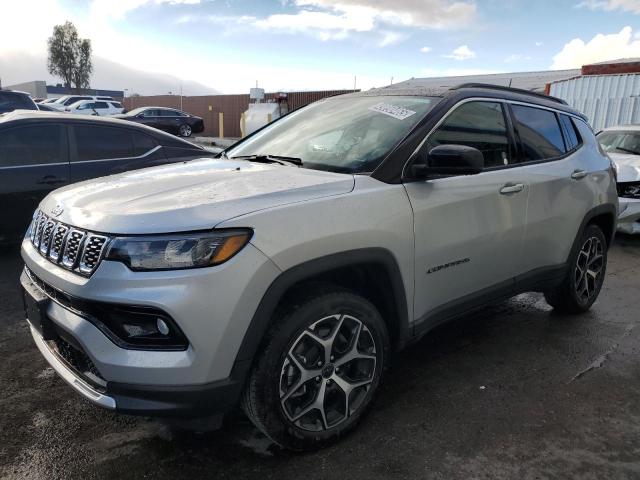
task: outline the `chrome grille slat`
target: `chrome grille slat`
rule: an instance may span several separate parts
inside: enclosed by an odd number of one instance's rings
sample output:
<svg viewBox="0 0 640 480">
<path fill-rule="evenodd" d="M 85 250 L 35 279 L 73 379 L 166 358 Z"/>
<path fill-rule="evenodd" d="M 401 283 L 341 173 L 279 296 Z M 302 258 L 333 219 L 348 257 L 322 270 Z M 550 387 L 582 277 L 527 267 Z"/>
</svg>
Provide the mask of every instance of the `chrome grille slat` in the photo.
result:
<svg viewBox="0 0 640 480">
<path fill-rule="evenodd" d="M 58 223 L 53 234 L 49 254 L 49 259 L 57 263 L 60 259 L 66 236 L 69 230 L 69 228 L 65 225 Z"/>
<path fill-rule="evenodd" d="M 41 241 L 42 232 L 44 225 L 48 219 L 48 218 L 45 214 L 41 214 L 39 217 L 35 232 L 34 245 L 37 248 L 39 248 Z"/>
<path fill-rule="evenodd" d="M 39 210 L 34 216 L 29 235 L 30 241 L 39 253 L 53 263 L 84 276 L 90 276 L 98 266 L 109 242 L 110 237 L 75 228 L 54 220 Z"/>
<path fill-rule="evenodd" d="M 62 257 L 62 264 L 66 267 L 72 269 L 74 268 L 82 247 L 82 243 L 86 235 L 86 232 L 76 229 L 71 229 L 67 237 Z"/>
<path fill-rule="evenodd" d="M 47 255 L 48 253 L 50 243 L 52 234 L 54 229 L 56 225 L 56 222 L 50 219 L 45 222 L 42 232 L 42 235 L 40 243 L 39 249 L 42 254 Z"/>
<path fill-rule="evenodd" d="M 102 253 L 108 239 L 107 237 L 99 235 L 89 234 L 85 241 L 83 252 L 79 265 L 79 270 L 83 273 L 90 273 L 97 265 L 101 258 Z"/>
</svg>

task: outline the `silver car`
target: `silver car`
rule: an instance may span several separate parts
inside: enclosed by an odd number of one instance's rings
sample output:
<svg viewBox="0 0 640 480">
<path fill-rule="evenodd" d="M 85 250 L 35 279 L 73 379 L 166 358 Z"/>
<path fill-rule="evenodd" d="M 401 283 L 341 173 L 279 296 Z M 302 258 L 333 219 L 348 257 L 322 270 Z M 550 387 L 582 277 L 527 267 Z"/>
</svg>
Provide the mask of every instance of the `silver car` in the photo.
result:
<svg viewBox="0 0 640 480">
<path fill-rule="evenodd" d="M 224 415 L 239 404 L 257 427 L 282 446 L 299 450 L 322 447 L 350 431 L 369 409 L 392 353 L 421 337 L 437 325 L 480 306 L 527 291 L 540 291 L 557 311 L 573 315 L 590 309 L 604 282 L 608 249 L 615 231 L 618 203 L 612 163 L 599 147 L 584 117 L 557 99 L 501 87 L 470 85 L 436 91 L 414 84 L 325 99 L 287 115 L 226 150 L 219 158 L 156 167 L 79 183 L 53 192 L 41 203 L 21 248 L 26 268 L 21 276 L 27 317 L 35 343 L 51 366 L 79 393 L 97 405 L 129 414 L 189 416 Z"/>
<path fill-rule="evenodd" d="M 602 147 L 608 154 L 616 165 L 619 200 L 619 214 L 617 226 L 619 232 L 631 234 L 640 234 L 640 125 L 628 125 L 608 128 L 598 134 L 597 138 Z"/>
</svg>

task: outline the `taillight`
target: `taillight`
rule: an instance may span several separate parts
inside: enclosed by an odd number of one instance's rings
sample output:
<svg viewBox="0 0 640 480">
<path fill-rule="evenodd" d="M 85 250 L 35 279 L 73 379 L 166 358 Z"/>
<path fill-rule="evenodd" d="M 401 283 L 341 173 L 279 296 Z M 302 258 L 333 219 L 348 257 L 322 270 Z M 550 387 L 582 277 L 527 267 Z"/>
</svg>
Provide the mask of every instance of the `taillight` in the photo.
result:
<svg viewBox="0 0 640 480">
<path fill-rule="evenodd" d="M 611 163 L 611 168 L 615 182 L 617 183 L 618 181 L 618 167 L 616 163 L 609 157 L 610 165 Z"/>
</svg>

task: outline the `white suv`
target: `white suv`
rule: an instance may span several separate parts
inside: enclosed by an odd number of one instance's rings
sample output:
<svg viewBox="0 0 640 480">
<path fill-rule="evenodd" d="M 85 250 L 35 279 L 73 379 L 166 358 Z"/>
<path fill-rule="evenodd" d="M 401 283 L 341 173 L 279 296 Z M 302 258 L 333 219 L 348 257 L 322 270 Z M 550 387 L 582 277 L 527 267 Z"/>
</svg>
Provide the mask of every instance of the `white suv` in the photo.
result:
<svg viewBox="0 0 640 480">
<path fill-rule="evenodd" d="M 278 443 L 292 449 L 318 448 L 353 429 L 371 404 L 393 352 L 416 340 L 439 324 L 482 305 L 528 291 L 541 291 L 557 311 L 574 314 L 588 310 L 599 294 L 605 275 L 608 248 L 614 236 L 618 202 L 612 163 L 600 149 L 584 117 L 557 99 L 505 88 L 469 84 L 441 91 L 403 85 L 321 100 L 281 118 L 227 150 L 222 157 L 151 168 L 76 184 L 53 192 L 40 205 L 21 250 L 26 266 L 21 277 L 28 320 L 35 343 L 53 368 L 79 393 L 98 405 L 128 414 L 197 416 L 228 413 L 239 403 L 256 426 Z"/>
<path fill-rule="evenodd" d="M 120 114 L 124 111 L 122 104 L 113 100 L 109 101 L 103 100 L 81 100 L 65 107 L 64 111 L 70 113 L 87 115 L 106 116 Z"/>
</svg>

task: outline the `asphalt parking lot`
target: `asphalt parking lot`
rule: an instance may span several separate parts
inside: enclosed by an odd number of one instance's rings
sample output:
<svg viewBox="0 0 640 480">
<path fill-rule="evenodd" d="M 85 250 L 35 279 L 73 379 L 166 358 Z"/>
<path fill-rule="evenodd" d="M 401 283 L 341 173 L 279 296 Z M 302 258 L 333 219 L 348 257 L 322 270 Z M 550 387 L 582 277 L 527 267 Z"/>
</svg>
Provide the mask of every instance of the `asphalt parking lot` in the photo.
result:
<svg viewBox="0 0 640 480">
<path fill-rule="evenodd" d="M 601 297 L 589 313 L 575 318 L 555 315 L 539 294 L 527 294 L 466 317 L 437 330 L 396 358 L 373 410 L 358 430 L 340 443 L 319 453 L 296 455 L 277 450 L 240 415 L 228 423 L 221 432 L 193 433 L 171 428 L 155 420 L 120 416 L 93 406 L 73 392 L 49 369 L 29 337 L 16 284 L 21 265 L 16 248 L 0 254 L 0 478 L 114 478 L 319 479 L 335 478 L 536 479 L 640 479 L 640 238 L 619 236 L 611 251 L 607 277 Z"/>
</svg>

